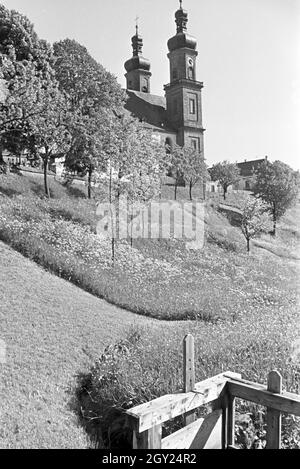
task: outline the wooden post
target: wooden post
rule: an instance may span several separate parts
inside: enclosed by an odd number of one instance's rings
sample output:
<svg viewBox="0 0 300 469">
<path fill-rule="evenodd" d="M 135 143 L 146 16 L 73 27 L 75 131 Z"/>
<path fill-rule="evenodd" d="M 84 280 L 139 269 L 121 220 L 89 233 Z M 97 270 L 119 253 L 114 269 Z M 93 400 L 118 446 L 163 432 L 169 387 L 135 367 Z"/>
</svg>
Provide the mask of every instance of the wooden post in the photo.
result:
<svg viewBox="0 0 300 469">
<path fill-rule="evenodd" d="M 133 433 L 133 449 L 161 449 L 162 441 L 162 426 L 158 425 L 153 427 L 145 432 L 139 433 L 135 431 Z"/>
<path fill-rule="evenodd" d="M 194 357 L 195 353 L 194 348 L 194 337 L 190 334 L 185 336 L 183 343 L 183 374 L 184 392 L 186 393 L 194 390 L 195 386 L 195 362 Z M 190 412 L 185 415 L 185 425 L 189 425 L 190 423 L 194 422 L 196 418 L 196 414 L 194 412 Z"/>
<path fill-rule="evenodd" d="M 227 389 L 224 394 L 220 399 L 220 403 L 222 410 L 222 449 L 233 449 L 235 442 L 235 397 L 230 394 Z"/>
<path fill-rule="evenodd" d="M 228 395 L 228 402 L 227 421 L 228 419 L 227 426 L 227 447 L 234 447 L 235 443 L 235 399 L 232 395 Z"/>
<path fill-rule="evenodd" d="M 281 412 L 277 410 L 267 407 L 267 433 L 266 438 L 267 440 L 266 449 L 281 449 Z M 276 371 L 271 371 L 268 376 L 268 391 L 274 393 L 281 394 L 282 390 L 282 378 L 280 374 Z"/>
</svg>

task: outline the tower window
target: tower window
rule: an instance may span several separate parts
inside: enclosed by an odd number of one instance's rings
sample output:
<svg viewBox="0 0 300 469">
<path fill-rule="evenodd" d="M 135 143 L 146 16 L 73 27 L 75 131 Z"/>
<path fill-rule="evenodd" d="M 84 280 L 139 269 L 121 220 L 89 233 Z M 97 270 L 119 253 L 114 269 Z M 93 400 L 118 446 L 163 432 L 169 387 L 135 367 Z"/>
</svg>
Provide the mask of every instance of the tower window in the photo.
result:
<svg viewBox="0 0 300 469">
<path fill-rule="evenodd" d="M 188 69 L 188 78 L 192 80 L 194 80 L 194 68 L 190 66 Z"/>
<path fill-rule="evenodd" d="M 196 106 L 195 99 L 189 99 L 189 110 L 190 114 L 193 114 L 193 116 L 196 112 Z"/>
<path fill-rule="evenodd" d="M 199 140 L 200 139 L 196 138 L 191 137 L 190 141 L 191 143 L 191 147 L 195 150 L 199 151 Z"/>
</svg>

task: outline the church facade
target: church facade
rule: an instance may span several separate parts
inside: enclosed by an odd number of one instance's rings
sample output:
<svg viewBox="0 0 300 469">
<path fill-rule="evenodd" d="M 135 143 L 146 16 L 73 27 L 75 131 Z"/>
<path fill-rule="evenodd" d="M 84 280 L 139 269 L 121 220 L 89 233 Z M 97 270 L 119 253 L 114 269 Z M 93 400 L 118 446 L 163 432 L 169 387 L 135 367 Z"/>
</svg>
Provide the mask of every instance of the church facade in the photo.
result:
<svg viewBox="0 0 300 469">
<path fill-rule="evenodd" d="M 187 33 L 188 14 L 182 7 L 182 2 L 180 2 L 180 9 L 175 13 L 176 33 L 168 42 L 170 71 L 170 82 L 164 86 L 165 96 L 158 96 L 151 93 L 151 65 L 149 60 L 143 57 L 142 53 L 143 45 L 143 40 L 136 27 L 136 33 L 132 38 L 133 56 L 125 62 L 128 101 L 125 106 L 126 110 L 139 119 L 145 127 L 150 127 L 161 141 L 171 146 L 175 143 L 181 146 L 191 146 L 204 156 L 204 130 L 202 120 L 202 99 L 201 95 L 203 83 L 198 81 L 196 76 L 197 44 L 196 39 Z"/>
</svg>

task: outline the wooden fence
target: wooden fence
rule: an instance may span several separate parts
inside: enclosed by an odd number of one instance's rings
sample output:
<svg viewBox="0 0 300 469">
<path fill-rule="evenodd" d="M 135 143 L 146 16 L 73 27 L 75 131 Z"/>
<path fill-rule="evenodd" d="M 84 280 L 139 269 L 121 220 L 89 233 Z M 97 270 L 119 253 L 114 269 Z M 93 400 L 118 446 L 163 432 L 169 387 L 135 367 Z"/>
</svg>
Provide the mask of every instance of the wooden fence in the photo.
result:
<svg viewBox="0 0 300 469">
<path fill-rule="evenodd" d="M 194 338 L 190 335 L 186 335 L 183 345 L 184 357 L 184 391 L 176 394 L 167 395 L 135 407 L 127 411 L 128 423 L 133 431 L 133 449 L 235 449 L 235 399 L 239 398 L 267 407 L 267 426 L 266 449 L 281 449 L 281 413 L 293 414 L 300 417 L 300 395 L 282 391 L 282 379 L 278 371 L 271 371 L 268 376 L 268 387 L 242 379 L 240 374 L 229 372 L 223 373 L 195 384 L 194 346 Z M 162 424 L 179 416 L 184 416 L 185 427 L 162 439 Z M 203 418 L 198 418 L 195 411 L 206 404 L 210 404 L 211 412 Z"/>
</svg>

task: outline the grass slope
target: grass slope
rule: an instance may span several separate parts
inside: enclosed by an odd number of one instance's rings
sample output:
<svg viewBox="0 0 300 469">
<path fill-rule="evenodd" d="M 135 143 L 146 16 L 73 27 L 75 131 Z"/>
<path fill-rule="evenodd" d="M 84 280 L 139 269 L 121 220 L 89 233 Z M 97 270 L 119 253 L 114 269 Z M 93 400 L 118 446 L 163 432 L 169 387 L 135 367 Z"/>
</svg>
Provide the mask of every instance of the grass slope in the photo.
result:
<svg viewBox="0 0 300 469">
<path fill-rule="evenodd" d="M 109 241 L 102 240 L 94 234 L 96 225 L 95 202 L 71 195 L 69 189 L 51 180 L 53 200 L 41 199 L 42 186 L 30 178 L 11 175 L 8 179 L 0 176 L 0 193 L 5 194 L 0 199 L 0 239 L 55 273 L 94 294 L 125 309 L 141 314 L 167 320 L 200 319 L 214 322 L 249 313 L 259 307 L 275 308 L 295 303 L 297 284 L 297 263 L 286 262 L 287 257 L 297 259 L 297 249 L 299 238 L 296 231 L 284 225 L 277 240 L 266 237 L 254 244 L 251 257 L 246 254 L 245 242 L 239 229 L 230 225 L 229 221 L 214 209 L 214 203 L 207 204 L 205 219 L 206 244 L 203 250 L 188 250 L 183 240 L 135 240 L 132 249 L 127 241 L 118 243 L 116 263 L 112 265 Z M 164 197 L 170 188 L 166 187 Z M 299 210 L 294 214 L 299 218 Z"/>
<path fill-rule="evenodd" d="M 242 373 L 245 378 L 264 382 L 270 369 L 275 368 L 282 372 L 285 386 L 289 391 L 300 392 L 299 345 L 299 232 L 300 206 L 292 208 L 280 222 L 276 240 L 266 234 L 253 243 L 250 257 L 245 252 L 245 242 L 238 228 L 230 225 L 229 221 L 216 210 L 216 202 L 209 201 L 205 217 L 206 243 L 203 250 L 189 251 L 182 241 L 166 241 L 136 240 L 132 250 L 128 242 L 120 243 L 115 267 L 111 263 L 109 247 L 95 235 L 95 203 L 85 199 L 80 189 L 67 188 L 51 180 L 52 200 L 44 200 L 41 180 L 12 175 L 8 178 L 0 176 L 0 238 L 43 266 L 98 296 L 138 313 L 170 321 L 150 321 L 109 305 L 40 269 L 2 245 L 0 255 L 5 268 L 1 270 L 1 332 L 8 345 L 8 364 L 1 368 L 0 385 L 5 396 L 1 418 L 5 423 L 0 426 L 3 447 L 83 447 L 87 444 L 85 434 L 79 429 L 69 404 L 74 397 L 72 390 L 76 374 L 83 372 L 102 352 L 104 347 L 126 337 L 125 330 L 134 321 L 147 327 L 133 333 L 123 347 L 110 348 L 84 380 L 93 400 L 85 402 L 84 410 L 87 420 L 97 414 L 106 428 L 116 410 L 177 390 L 180 385 L 181 341 L 187 331 L 195 334 L 197 346 L 197 378 L 202 379 L 227 369 Z M 286 446 L 299 446 L 299 427 L 286 421 Z M 187 194 L 181 189 L 180 199 L 187 199 Z M 236 205 L 235 195 L 226 202 Z M 171 189 L 167 187 L 163 198 L 167 198 Z M 242 410 L 250 411 L 249 407 L 242 405 Z"/>
<path fill-rule="evenodd" d="M 0 364 L 0 392 L 1 398 L 0 421 L 0 448 L 84 448 L 88 445 L 86 435 L 78 425 L 76 416 L 72 408 L 73 390 L 77 374 L 86 371 L 105 346 L 120 339 L 129 325 L 142 323 L 151 325 L 152 321 L 118 309 L 77 288 L 71 284 L 48 273 L 0 242 L 0 322 L 1 326 L 0 339 L 6 341 L 7 351 L 7 364 Z"/>
</svg>

